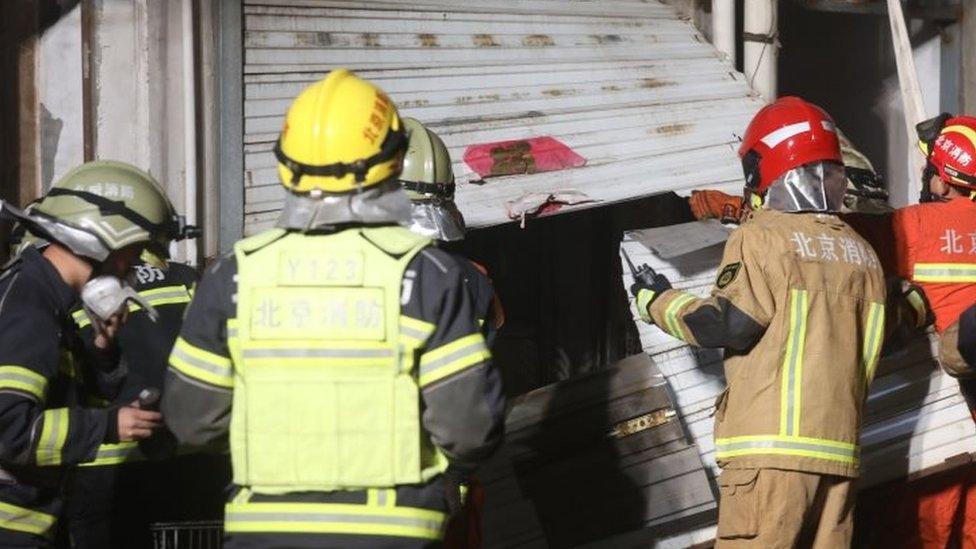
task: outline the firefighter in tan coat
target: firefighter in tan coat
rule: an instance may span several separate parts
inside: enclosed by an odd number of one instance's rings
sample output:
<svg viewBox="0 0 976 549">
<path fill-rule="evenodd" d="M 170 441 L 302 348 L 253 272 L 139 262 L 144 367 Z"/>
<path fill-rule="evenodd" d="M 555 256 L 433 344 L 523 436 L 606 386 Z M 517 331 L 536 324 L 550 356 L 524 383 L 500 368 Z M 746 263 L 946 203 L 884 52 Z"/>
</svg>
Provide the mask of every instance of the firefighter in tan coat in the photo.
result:
<svg viewBox="0 0 976 549">
<path fill-rule="evenodd" d="M 850 545 L 854 500 L 853 479 L 858 476 L 861 417 L 868 386 L 874 374 L 883 337 L 885 284 L 877 257 L 869 245 L 833 213 L 840 210 L 846 185 L 837 136 L 832 119 L 819 107 L 790 96 L 763 108 L 749 124 L 740 151 L 746 178 L 746 196 L 752 211 L 746 222 L 730 236 L 712 295 L 705 299 L 674 289 L 662 274 L 632 287 L 642 318 L 694 346 L 725 348 L 725 369 L 728 386 L 717 402 L 715 433 L 716 459 L 722 468 L 717 547 L 845 547 Z"/>
</svg>

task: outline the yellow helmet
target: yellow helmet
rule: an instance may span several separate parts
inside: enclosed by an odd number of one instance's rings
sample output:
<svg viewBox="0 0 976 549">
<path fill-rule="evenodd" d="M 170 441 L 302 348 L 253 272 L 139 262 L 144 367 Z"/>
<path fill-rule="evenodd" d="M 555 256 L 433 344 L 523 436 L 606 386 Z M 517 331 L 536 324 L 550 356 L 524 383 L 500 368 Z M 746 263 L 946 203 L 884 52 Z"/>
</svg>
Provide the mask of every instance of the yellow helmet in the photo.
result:
<svg viewBox="0 0 976 549">
<path fill-rule="evenodd" d="M 406 136 L 395 106 L 382 90 L 345 69 L 337 69 L 329 73 L 326 78 L 306 88 L 293 102 L 287 114 L 283 130 L 274 151 L 279 163 L 278 170 L 282 184 L 293 193 L 306 193 L 318 190 L 327 193 L 345 193 L 362 189 L 396 177 L 400 173 L 406 142 Z"/>
</svg>

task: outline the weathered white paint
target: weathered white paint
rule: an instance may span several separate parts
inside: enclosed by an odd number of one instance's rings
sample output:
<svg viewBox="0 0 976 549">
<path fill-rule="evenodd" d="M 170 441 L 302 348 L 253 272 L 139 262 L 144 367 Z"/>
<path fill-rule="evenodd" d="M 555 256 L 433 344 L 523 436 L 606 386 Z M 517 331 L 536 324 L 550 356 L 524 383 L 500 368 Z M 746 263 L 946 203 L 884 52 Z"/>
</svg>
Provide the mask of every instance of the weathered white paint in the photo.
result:
<svg viewBox="0 0 976 549">
<path fill-rule="evenodd" d="M 743 46 L 743 71 L 752 87 L 764 98 L 768 101 L 773 101 L 777 95 L 777 67 L 779 44 L 777 37 L 778 5 L 776 0 L 744 0 L 744 23 L 743 32 L 764 37 L 772 37 L 772 43 L 749 40 L 745 40 Z"/>
<path fill-rule="evenodd" d="M 712 5 L 712 43 L 715 45 L 716 49 L 726 55 L 732 64 L 735 65 L 736 59 L 736 23 L 735 0 L 713 0 Z"/>
<path fill-rule="evenodd" d="M 194 0 L 182 0 L 180 7 L 181 14 L 181 75 L 183 91 L 183 149 L 184 203 L 183 214 L 189 224 L 196 225 L 198 221 L 197 208 L 198 193 L 197 174 L 197 147 L 196 134 L 197 122 L 195 97 L 196 93 L 196 62 L 194 54 L 195 37 L 194 32 Z M 195 239 L 189 239 L 184 244 L 184 256 L 189 265 L 196 265 L 198 258 L 198 247 Z"/>
<path fill-rule="evenodd" d="M 365 11 L 359 3 L 328 0 L 245 1 L 245 232 L 250 235 L 272 224 L 283 201 L 271 150 L 289 103 L 303 88 L 337 66 L 348 66 L 386 90 L 405 114 L 427 123 L 443 137 L 451 152 L 458 181 L 457 201 L 472 228 L 509 222 L 505 203 L 528 193 L 576 189 L 599 201 L 578 207 L 592 207 L 664 191 L 719 186 L 739 187 L 741 174 L 734 151 L 736 137 L 760 105 L 738 73 L 671 7 L 658 2 L 546 0 L 498 2 L 390 1 L 374 3 Z M 464 150 L 470 144 L 543 136 L 555 136 L 587 159 L 586 167 L 549 173 L 489 178 L 483 186 L 469 183 L 479 178 L 461 161 Z"/>
<path fill-rule="evenodd" d="M 884 81 L 882 95 L 872 109 L 884 124 L 878 128 L 887 137 L 888 171 L 885 175 L 889 187 L 890 201 L 893 206 L 899 207 L 918 202 L 921 163 L 916 167 L 917 143 L 913 130 L 909 139 L 900 83 L 897 74 L 893 74 Z M 914 64 L 918 73 L 924 111 L 928 113 L 938 113 L 943 109 L 940 104 L 942 67 L 941 58 L 943 45 L 940 38 L 936 36 L 914 47 L 913 54 Z"/>
<path fill-rule="evenodd" d="M 40 193 L 44 192 L 65 173 L 83 161 L 83 130 L 81 85 L 82 77 L 81 30 L 80 9 L 76 7 L 44 32 L 39 41 L 37 76 L 38 113 L 40 125 L 39 161 Z"/>
<path fill-rule="evenodd" d="M 887 8 L 892 38 L 892 47 L 896 61 L 900 93 L 902 100 L 905 129 L 908 143 L 912 142 L 916 137 L 915 126 L 927 118 L 913 52 L 900 0 L 887 0 Z M 924 162 L 917 151 L 909 155 L 909 172 L 920 173 L 924 166 Z M 909 186 L 908 193 L 917 197 L 921 188 L 919 180 L 908 179 L 914 183 Z M 941 68 L 941 57 L 935 65 Z M 917 198 L 911 202 L 918 202 Z"/>
<path fill-rule="evenodd" d="M 193 52 L 184 48 L 184 35 L 187 29 L 183 15 L 185 4 L 182 0 L 96 0 L 94 39 L 95 110 L 97 122 L 96 158 L 126 161 L 146 170 L 161 182 L 178 211 L 183 212 L 195 205 L 196 200 L 189 200 L 187 192 L 196 193 L 191 177 L 195 174 L 194 169 L 186 170 L 187 162 L 195 163 L 197 159 L 189 157 L 188 150 L 195 145 L 195 120 L 188 120 L 185 114 L 193 112 L 194 95 L 188 92 L 184 59 Z M 177 258 L 188 259 L 187 242 L 175 246 Z M 195 256 L 195 250 L 189 249 L 190 255 Z"/>
</svg>

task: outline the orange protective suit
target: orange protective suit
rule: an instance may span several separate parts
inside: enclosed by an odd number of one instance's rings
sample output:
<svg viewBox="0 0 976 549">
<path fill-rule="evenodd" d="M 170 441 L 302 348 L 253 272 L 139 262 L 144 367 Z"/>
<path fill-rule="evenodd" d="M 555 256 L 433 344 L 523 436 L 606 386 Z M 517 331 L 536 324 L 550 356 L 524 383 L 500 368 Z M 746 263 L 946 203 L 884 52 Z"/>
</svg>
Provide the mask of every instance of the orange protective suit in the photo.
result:
<svg viewBox="0 0 976 549">
<path fill-rule="evenodd" d="M 897 274 L 923 288 L 935 317 L 935 328 L 940 334 L 958 320 L 960 313 L 976 303 L 976 203 L 965 197 L 958 197 L 946 202 L 934 202 L 910 206 L 896 211 L 891 219 L 894 236 Z"/>
</svg>

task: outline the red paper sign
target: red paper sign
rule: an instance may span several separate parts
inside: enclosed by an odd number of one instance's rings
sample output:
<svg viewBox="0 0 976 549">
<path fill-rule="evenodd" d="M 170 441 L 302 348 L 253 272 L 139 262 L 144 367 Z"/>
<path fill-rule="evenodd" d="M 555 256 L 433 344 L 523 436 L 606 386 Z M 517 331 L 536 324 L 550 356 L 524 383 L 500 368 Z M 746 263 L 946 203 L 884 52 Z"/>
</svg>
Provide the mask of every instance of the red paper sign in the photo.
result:
<svg viewBox="0 0 976 549">
<path fill-rule="evenodd" d="M 546 136 L 527 139 L 472 145 L 465 150 L 463 158 L 469 168 L 483 178 L 494 176 L 526 174 L 559 170 L 583 166 L 587 161 L 563 143 L 554 138 Z"/>
</svg>

